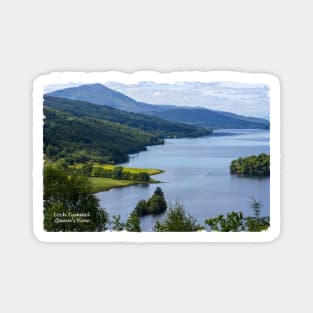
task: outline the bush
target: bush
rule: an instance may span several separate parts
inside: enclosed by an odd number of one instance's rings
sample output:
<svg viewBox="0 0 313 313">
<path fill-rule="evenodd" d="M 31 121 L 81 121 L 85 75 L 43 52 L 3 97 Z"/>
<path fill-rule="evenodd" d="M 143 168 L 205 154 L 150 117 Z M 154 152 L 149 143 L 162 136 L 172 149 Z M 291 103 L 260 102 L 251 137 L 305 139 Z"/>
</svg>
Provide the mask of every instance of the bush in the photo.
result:
<svg viewBox="0 0 313 313">
<path fill-rule="evenodd" d="M 222 214 L 217 217 L 208 219 L 204 222 L 209 226 L 210 226 L 213 231 L 222 232 L 234 232 L 245 231 L 246 227 L 245 218 L 244 220 L 242 212 L 233 212 L 235 211 L 228 213 L 227 214 L 225 218 Z"/>
<path fill-rule="evenodd" d="M 157 232 L 192 232 L 199 231 L 204 229 L 201 225 L 197 224 L 197 221 L 189 214 L 186 211 L 181 204 L 175 203 L 174 205 L 170 205 L 170 207 L 165 219 L 163 222 L 156 222 L 154 230 Z"/>
</svg>

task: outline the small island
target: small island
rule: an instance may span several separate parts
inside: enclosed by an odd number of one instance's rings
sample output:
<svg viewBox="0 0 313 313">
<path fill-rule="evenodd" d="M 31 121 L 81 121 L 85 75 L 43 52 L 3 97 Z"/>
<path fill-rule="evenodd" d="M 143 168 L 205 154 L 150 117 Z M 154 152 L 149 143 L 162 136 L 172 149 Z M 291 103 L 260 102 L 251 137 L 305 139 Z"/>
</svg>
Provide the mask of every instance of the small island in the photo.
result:
<svg viewBox="0 0 313 313">
<path fill-rule="evenodd" d="M 230 173 L 232 174 L 236 174 L 240 176 L 270 177 L 270 155 L 268 155 L 263 153 L 257 156 L 254 155 L 243 158 L 241 158 L 241 157 L 237 159 L 232 161 L 230 167 Z"/>
</svg>

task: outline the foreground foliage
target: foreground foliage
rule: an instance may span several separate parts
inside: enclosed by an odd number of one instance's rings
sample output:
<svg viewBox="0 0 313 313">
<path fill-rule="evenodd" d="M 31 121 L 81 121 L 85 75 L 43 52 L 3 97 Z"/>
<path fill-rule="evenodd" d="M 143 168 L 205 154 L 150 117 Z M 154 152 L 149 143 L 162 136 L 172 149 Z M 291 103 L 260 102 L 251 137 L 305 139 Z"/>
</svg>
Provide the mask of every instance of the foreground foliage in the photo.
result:
<svg viewBox="0 0 313 313">
<path fill-rule="evenodd" d="M 234 232 L 245 231 L 246 229 L 245 220 L 244 220 L 242 212 L 231 212 L 227 214 L 225 218 L 223 214 L 222 214 L 217 217 L 209 219 L 208 219 L 204 222 L 210 227 L 212 231 L 225 232 Z"/>
<path fill-rule="evenodd" d="M 74 175 L 70 175 L 60 167 L 52 166 L 46 166 L 43 173 L 44 183 L 44 229 L 47 231 L 72 231 L 103 231 L 107 229 L 106 225 L 108 222 L 108 215 L 104 210 L 100 208 L 98 200 L 91 192 L 91 186 L 87 177 Z"/>
<path fill-rule="evenodd" d="M 133 232 L 141 232 L 140 221 L 139 217 L 136 211 L 134 210 L 130 215 L 127 220 L 125 226 L 126 231 Z"/>
<path fill-rule="evenodd" d="M 167 213 L 164 221 L 161 222 L 157 221 L 154 228 L 154 231 L 159 232 L 192 232 L 199 231 L 205 229 L 201 225 L 197 224 L 196 219 L 186 212 L 182 205 L 176 202 L 175 205 L 171 204 Z"/>
<path fill-rule="evenodd" d="M 251 196 L 252 201 L 250 202 L 250 206 L 256 217 L 244 217 L 242 212 L 237 212 L 233 211 L 229 213 L 225 216 L 222 214 L 216 217 L 205 220 L 205 224 L 209 226 L 211 231 L 226 232 L 238 232 L 242 231 L 257 232 L 265 230 L 270 226 L 269 218 L 264 217 L 260 217 L 261 209 L 263 206 L 260 201 L 258 201 Z"/>
</svg>

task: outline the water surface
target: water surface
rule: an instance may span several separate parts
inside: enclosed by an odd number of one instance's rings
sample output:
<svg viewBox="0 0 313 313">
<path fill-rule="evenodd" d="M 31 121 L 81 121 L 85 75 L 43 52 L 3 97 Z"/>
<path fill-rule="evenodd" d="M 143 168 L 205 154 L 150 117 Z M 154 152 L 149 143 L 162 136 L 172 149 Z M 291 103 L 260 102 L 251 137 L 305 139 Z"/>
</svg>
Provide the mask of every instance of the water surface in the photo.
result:
<svg viewBox="0 0 313 313">
<path fill-rule="evenodd" d="M 147 151 L 132 155 L 129 161 L 121 166 L 152 168 L 164 169 L 164 173 L 152 177 L 163 182 L 159 184 L 141 185 L 125 187 L 97 193 L 101 204 L 111 215 L 120 213 L 122 220 L 126 220 L 138 201 L 142 199 L 148 199 L 153 193 L 156 187 L 160 186 L 164 192 L 166 199 L 173 202 L 178 201 L 201 223 L 207 218 L 231 211 L 242 211 L 245 216 L 252 215 L 249 205 L 251 195 L 263 203 L 262 215 L 269 216 L 269 178 L 255 178 L 239 177 L 229 174 L 229 164 L 235 158 L 264 153 L 269 153 L 269 130 L 217 130 L 213 135 L 199 138 L 167 139 L 164 145 L 150 146 Z M 161 220 L 162 216 L 148 216 L 141 219 L 141 225 L 144 231 L 152 230 L 156 220 Z"/>
</svg>

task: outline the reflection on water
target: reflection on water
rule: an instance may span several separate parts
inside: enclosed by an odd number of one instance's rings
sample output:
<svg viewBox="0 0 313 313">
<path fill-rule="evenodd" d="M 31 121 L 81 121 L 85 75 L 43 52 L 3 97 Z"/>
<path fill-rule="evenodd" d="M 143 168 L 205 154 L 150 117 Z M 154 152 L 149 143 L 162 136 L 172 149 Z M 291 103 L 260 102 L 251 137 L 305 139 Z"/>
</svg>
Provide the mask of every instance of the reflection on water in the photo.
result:
<svg viewBox="0 0 313 313">
<path fill-rule="evenodd" d="M 263 215 L 269 215 L 269 178 L 247 178 L 234 176 L 229 174 L 229 165 L 232 160 L 241 156 L 256 155 L 262 153 L 269 153 L 269 130 L 221 130 L 216 132 L 214 136 L 210 136 L 192 139 L 188 138 L 178 139 L 167 139 L 164 145 L 149 147 L 147 151 L 132 155 L 129 161 L 122 166 L 154 168 L 160 168 L 166 172 L 152 177 L 163 182 L 159 184 L 143 185 L 115 189 L 97 194 L 101 204 L 111 215 L 120 214 L 125 221 L 139 200 L 149 198 L 158 185 L 163 189 L 166 199 L 172 202 L 179 201 L 183 203 L 185 208 L 201 223 L 207 218 L 231 211 L 241 211 L 246 215 L 251 215 L 252 213 L 249 207 L 250 195 L 263 202 Z M 148 216 L 141 219 L 141 226 L 146 231 L 151 230 L 156 220 L 162 219 L 162 216 L 155 217 Z"/>
</svg>

